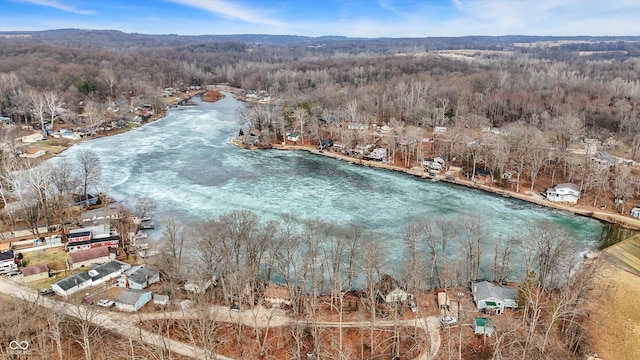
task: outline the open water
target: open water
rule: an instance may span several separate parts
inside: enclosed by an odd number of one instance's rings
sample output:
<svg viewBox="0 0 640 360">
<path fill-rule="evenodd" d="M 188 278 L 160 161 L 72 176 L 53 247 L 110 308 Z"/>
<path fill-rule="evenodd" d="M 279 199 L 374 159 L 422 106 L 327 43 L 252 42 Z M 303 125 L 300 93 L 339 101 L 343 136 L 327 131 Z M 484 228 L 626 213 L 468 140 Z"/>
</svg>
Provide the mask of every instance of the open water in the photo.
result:
<svg viewBox="0 0 640 360">
<path fill-rule="evenodd" d="M 251 210 L 265 219 L 273 219 L 288 211 L 302 218 L 315 218 L 346 224 L 360 223 L 389 244 L 401 243 L 401 231 L 411 221 L 423 219 L 478 217 L 487 224 L 496 237 L 505 236 L 537 220 L 547 219 L 560 225 L 574 236 L 577 248 L 581 251 L 596 247 L 603 236 L 604 225 L 598 221 L 504 197 L 441 182 L 433 183 L 401 173 L 364 167 L 309 153 L 271 150 L 253 151 L 237 148 L 228 141 L 239 132 L 239 126 L 236 120 L 236 110 L 245 105 L 228 95 L 217 103 L 205 103 L 195 99 L 197 105 L 170 111 L 165 118 L 121 134 L 85 142 L 68 149 L 56 162 L 66 157 L 72 162 L 78 149 L 89 148 L 97 153 L 101 159 L 103 181 L 109 195 L 126 205 L 131 205 L 140 197 L 154 198 L 158 206 L 153 218 L 171 215 L 188 222 L 204 220 L 238 209 Z M 397 264 L 401 256 L 398 246 L 391 246 L 389 262 Z M 160 237 L 161 229 L 151 233 L 151 239 Z M 494 246 L 487 244 L 488 254 Z"/>
</svg>

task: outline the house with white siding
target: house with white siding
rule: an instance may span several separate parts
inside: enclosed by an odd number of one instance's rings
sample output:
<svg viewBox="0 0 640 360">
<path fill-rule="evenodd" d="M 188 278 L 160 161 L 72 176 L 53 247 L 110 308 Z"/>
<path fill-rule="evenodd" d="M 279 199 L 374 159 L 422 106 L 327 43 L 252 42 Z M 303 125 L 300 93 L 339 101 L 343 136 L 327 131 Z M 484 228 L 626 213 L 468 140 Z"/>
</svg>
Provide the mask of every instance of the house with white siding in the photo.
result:
<svg viewBox="0 0 640 360">
<path fill-rule="evenodd" d="M 472 294 L 478 310 L 484 310 L 495 311 L 496 314 L 501 314 L 504 312 L 504 308 L 517 308 L 518 296 L 517 290 L 509 286 L 502 286 L 486 281 L 481 281 L 479 282 L 473 282 L 471 285 Z"/>
<path fill-rule="evenodd" d="M 570 183 L 565 183 L 563 184 L 559 184 L 551 188 L 547 188 L 545 195 L 548 200 L 554 202 L 569 203 L 576 204 L 580 197 L 580 189 L 577 185 Z"/>
<path fill-rule="evenodd" d="M 152 299 L 152 294 L 150 291 L 131 289 L 126 289 L 120 293 L 116 301 L 116 308 L 123 311 L 132 312 L 136 312 Z"/>
</svg>

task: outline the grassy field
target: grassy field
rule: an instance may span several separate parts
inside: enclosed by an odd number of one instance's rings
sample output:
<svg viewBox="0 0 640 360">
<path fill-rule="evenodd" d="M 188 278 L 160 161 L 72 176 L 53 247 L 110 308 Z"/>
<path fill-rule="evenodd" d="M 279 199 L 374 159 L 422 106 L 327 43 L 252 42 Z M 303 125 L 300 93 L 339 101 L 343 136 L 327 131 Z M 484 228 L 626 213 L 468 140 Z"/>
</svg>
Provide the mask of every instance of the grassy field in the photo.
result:
<svg viewBox="0 0 640 360">
<path fill-rule="evenodd" d="M 603 359 L 640 359 L 640 301 L 640 278 L 605 261 L 603 266 L 599 271 L 599 287 L 604 291 L 598 292 L 604 294 L 602 299 L 594 299 L 595 311 L 591 313 L 590 323 L 592 337 L 591 341 L 594 351 Z"/>
<path fill-rule="evenodd" d="M 65 252 L 63 247 L 57 247 L 48 249 L 25 253 L 24 255 L 24 259 L 27 260 L 27 265 L 34 265 L 46 263 L 50 269 L 55 270 L 62 270 L 66 268 L 66 260 L 69 259 L 69 255 Z"/>
</svg>

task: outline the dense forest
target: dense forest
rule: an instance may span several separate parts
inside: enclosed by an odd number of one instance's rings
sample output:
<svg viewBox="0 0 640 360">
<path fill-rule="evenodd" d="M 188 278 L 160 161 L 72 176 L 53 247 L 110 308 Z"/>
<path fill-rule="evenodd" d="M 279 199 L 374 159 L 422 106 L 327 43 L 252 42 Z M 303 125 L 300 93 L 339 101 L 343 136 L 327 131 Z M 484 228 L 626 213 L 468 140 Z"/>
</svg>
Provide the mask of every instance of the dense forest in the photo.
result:
<svg viewBox="0 0 640 360">
<path fill-rule="evenodd" d="M 125 34 L 117 31 L 56 30 L 40 32 L 0 33 L 0 113 L 10 123 L 0 128 L 3 144 L 0 190 L 3 204 L 24 200 L 22 217 L 37 232 L 39 222 L 72 219 L 65 202 L 71 192 L 88 195 L 88 187 L 99 189 L 99 160 L 90 151 L 81 153 L 77 170 L 67 164 L 56 169 L 44 166 L 25 171 L 37 162 L 19 162 L 14 139 L 27 133 L 63 124 L 91 136 L 107 124 L 131 121 L 140 107 L 163 109 L 165 94 L 213 84 L 225 84 L 238 88 L 238 96 L 249 101 L 246 111 L 238 114 L 240 128 L 259 131 L 263 143 L 276 142 L 295 130 L 308 145 L 329 137 L 351 150 L 371 143 L 367 130 L 387 126 L 391 133 L 374 141 L 407 167 L 426 156 L 441 156 L 474 173 L 478 167 L 489 170 L 498 179 L 509 180 L 500 174 L 512 173 L 519 193 L 522 179 L 532 193 L 542 173 L 557 184 L 560 179 L 578 184 L 592 206 L 615 203 L 616 211 L 625 214 L 640 197 L 640 176 L 633 164 L 640 159 L 640 37 L 537 37 L 525 36 L 381 39 L 252 35 L 196 36 Z M 354 288 L 355 277 L 365 278 L 358 296 L 373 324 L 381 313 L 399 322 L 395 309 L 379 309 L 374 288 L 384 276 L 378 262 L 386 248 L 358 227 L 346 229 L 318 222 L 301 222 L 287 216 L 276 222 L 265 222 L 251 212 L 241 210 L 184 230 L 183 224 L 168 222 L 156 264 L 165 277 L 164 290 L 174 296 L 186 277 L 217 281 L 216 290 L 200 297 L 191 294 L 197 307 L 214 302 L 252 307 L 259 302 L 256 290 L 266 287 L 265 279 L 279 278 L 293 295 L 292 316 L 316 318 L 320 300 L 341 318 L 346 308 L 337 301 Z M 588 266 L 577 276 L 566 278 L 576 263 L 567 235 L 546 224 L 534 224 L 516 236 L 532 239 L 523 251 L 530 271 L 522 282 L 521 295 L 526 301 L 514 321 L 483 356 L 465 348 L 467 358 L 567 358 L 589 354 L 588 303 L 594 271 Z M 462 287 L 478 277 L 480 267 L 491 267 L 492 280 L 504 281 L 516 239 L 505 239 L 503 247 L 495 249 L 493 264 L 480 264 L 480 248 L 491 231 L 471 219 L 451 224 L 414 223 L 401 235 L 406 267 L 393 274 L 409 292 Z M 45 311 L 39 323 L 15 325 L 24 333 L 48 332 L 51 339 L 40 344 L 52 354 L 48 358 L 64 358 L 72 349 L 88 358 L 100 358 L 100 347 L 91 343 L 90 338 L 108 336 L 85 321 L 73 321 Z M 326 354 L 342 353 L 342 330 L 339 341 L 320 341 L 318 323 L 297 321 L 288 329 L 297 359 L 304 348 L 326 348 Z M 202 318 L 200 324 L 182 324 L 184 332 L 207 328 L 210 333 L 192 334 L 186 339 L 195 345 L 209 338 L 211 350 L 242 339 L 242 329 L 216 335 L 217 327 L 208 327 L 211 318 Z M 27 302 L 3 303 L 5 314 L 0 320 L 9 324 L 17 313 L 32 311 Z M 624 162 L 602 166 L 587 149 L 592 144 Z M 125 358 L 144 346 L 130 337 L 128 345 L 110 351 Z M 255 358 L 262 356 L 268 335 L 255 332 Z M 449 331 L 446 340 L 450 358 L 457 343 L 462 354 L 462 339 Z M 426 147 L 416 146 L 435 135 L 435 126 L 448 129 L 438 142 Z M 171 349 L 158 347 L 144 350 L 150 358 L 165 358 Z M 447 263 L 452 237 L 458 241 L 459 258 Z M 64 350 L 61 334 L 66 329 L 76 334 Z M 169 332 L 168 325 L 156 322 L 159 331 Z M 15 225 L 15 218 L 3 218 L 4 223 Z M 370 346 L 374 345 L 373 325 L 370 334 Z"/>
</svg>

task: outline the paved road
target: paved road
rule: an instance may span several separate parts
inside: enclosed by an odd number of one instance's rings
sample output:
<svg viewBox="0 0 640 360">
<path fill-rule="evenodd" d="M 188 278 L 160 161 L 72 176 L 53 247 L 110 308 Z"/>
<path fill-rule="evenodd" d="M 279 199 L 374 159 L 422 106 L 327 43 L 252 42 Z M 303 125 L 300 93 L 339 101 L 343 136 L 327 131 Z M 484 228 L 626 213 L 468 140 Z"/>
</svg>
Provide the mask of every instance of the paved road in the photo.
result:
<svg viewBox="0 0 640 360">
<path fill-rule="evenodd" d="M 159 319 L 184 319 L 197 317 L 201 314 L 187 307 L 182 310 L 170 312 L 141 313 L 134 315 L 127 313 L 106 311 L 95 307 L 59 301 L 54 298 L 39 296 L 37 291 L 5 279 L 0 279 L 0 292 L 15 297 L 35 302 L 42 306 L 66 315 L 87 320 L 93 324 L 107 329 L 126 337 L 138 340 L 152 346 L 162 346 L 175 353 L 192 358 L 203 359 L 234 360 L 227 357 L 156 334 L 143 330 L 136 325 L 141 321 Z M 295 321 L 278 308 L 269 309 L 259 306 L 253 309 L 235 312 L 224 306 L 210 305 L 210 315 L 220 321 L 242 323 L 248 326 L 267 327 L 274 327 L 287 326 Z M 415 360 L 429 360 L 435 358 L 440 347 L 439 320 L 435 315 L 429 317 L 404 320 L 398 322 L 403 326 L 416 326 L 422 328 L 430 337 L 430 345 L 428 350 Z M 316 323 L 321 327 L 370 327 L 370 321 L 352 322 L 321 322 Z M 388 327 L 394 325 L 394 321 L 376 321 L 374 325 Z"/>
</svg>

